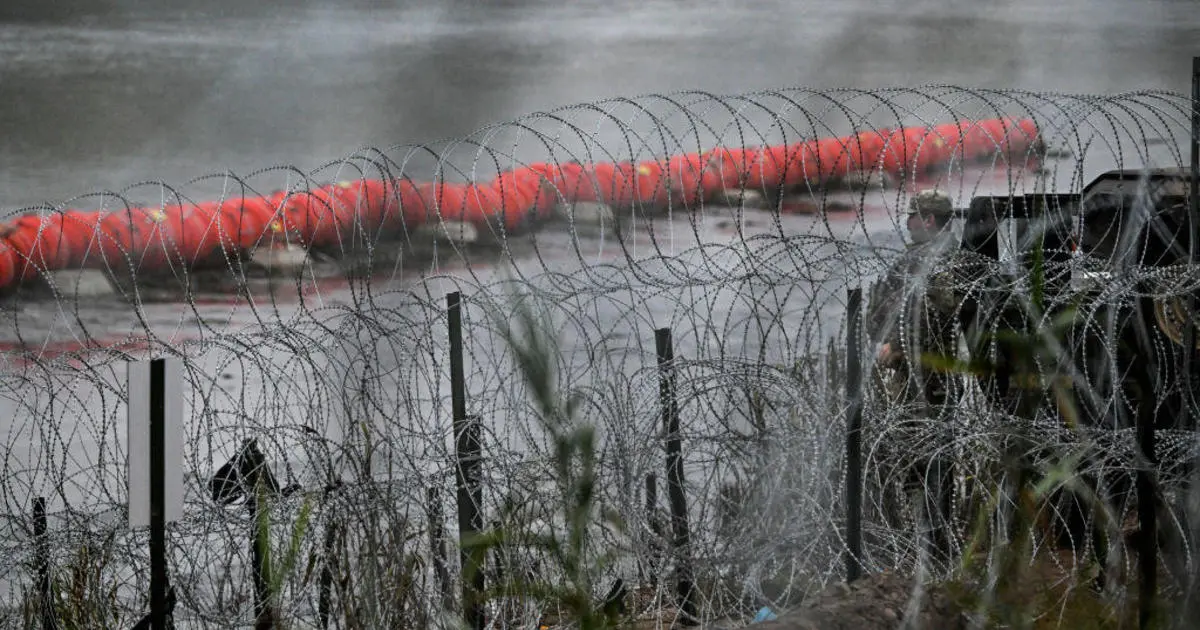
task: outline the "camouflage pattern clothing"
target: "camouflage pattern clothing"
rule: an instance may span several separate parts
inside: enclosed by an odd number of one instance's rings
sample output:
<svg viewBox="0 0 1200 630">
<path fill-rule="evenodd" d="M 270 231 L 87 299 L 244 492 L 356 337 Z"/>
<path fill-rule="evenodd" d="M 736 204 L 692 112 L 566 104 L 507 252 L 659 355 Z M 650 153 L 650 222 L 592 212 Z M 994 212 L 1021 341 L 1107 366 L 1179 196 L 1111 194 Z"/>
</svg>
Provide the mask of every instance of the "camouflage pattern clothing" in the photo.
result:
<svg viewBox="0 0 1200 630">
<path fill-rule="evenodd" d="M 945 370 L 949 365 L 930 365 L 927 358 L 956 359 L 960 327 L 958 323 L 964 289 L 966 254 L 948 227 L 953 213 L 949 198 L 931 191 L 914 197 L 907 226 L 914 242 L 870 289 L 865 324 L 868 339 L 882 350 L 871 371 L 878 402 L 892 409 L 902 407 L 904 416 L 939 419 L 952 410 L 961 389 L 954 385 L 961 379 Z M 951 441 L 951 435 L 936 440 L 938 447 L 927 452 L 928 438 L 907 435 L 900 425 L 892 425 L 889 441 L 881 449 L 894 452 L 878 454 L 881 504 L 885 521 L 895 526 L 909 527 L 922 522 L 932 550 L 938 556 L 949 553 L 952 528 L 949 522 L 953 484 L 950 461 L 940 448 Z M 922 439 L 924 443 L 908 443 L 909 438 Z"/>
<path fill-rule="evenodd" d="M 885 395 L 892 404 L 926 403 L 939 406 L 951 402 L 949 375 L 928 364 L 929 359 L 953 360 L 957 355 L 959 326 L 958 315 L 961 302 L 961 277 L 952 266 L 956 257 L 939 239 L 911 246 L 882 279 L 872 287 L 866 320 L 868 339 L 882 348 L 877 369 L 892 372 L 884 378 Z"/>
<path fill-rule="evenodd" d="M 915 241 L 871 289 L 865 323 L 868 339 L 881 349 L 875 369 L 876 380 L 885 399 L 892 405 L 927 404 L 936 408 L 953 402 L 953 376 L 929 364 L 929 359 L 953 360 L 957 355 L 959 331 L 958 318 L 963 294 L 964 260 L 957 240 L 947 228 L 952 211 L 949 199 L 934 192 L 925 192 L 913 199 L 909 227 Z"/>
</svg>

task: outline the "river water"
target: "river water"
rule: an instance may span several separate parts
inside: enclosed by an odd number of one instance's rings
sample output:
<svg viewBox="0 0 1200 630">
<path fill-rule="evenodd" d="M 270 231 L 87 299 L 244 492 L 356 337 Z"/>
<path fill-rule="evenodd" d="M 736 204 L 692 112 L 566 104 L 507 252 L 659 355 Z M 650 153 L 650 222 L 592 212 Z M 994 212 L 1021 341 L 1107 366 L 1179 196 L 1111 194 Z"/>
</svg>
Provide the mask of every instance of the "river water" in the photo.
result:
<svg viewBox="0 0 1200 630">
<path fill-rule="evenodd" d="M 1189 1 L 997 0 L 989 3 L 881 0 L 835 2 L 614 0 L 451 2 L 254 2 L 173 0 L 157 3 L 17 0 L 0 8 L 0 213 L 40 206 L 96 207 L 95 191 L 128 189 L 139 202 L 161 203 L 161 181 L 203 197 L 227 191 L 230 179 L 192 181 L 211 172 L 253 176 L 265 190 L 295 183 L 284 171 L 255 172 L 282 164 L 309 171 L 360 150 L 462 137 L 493 123 L 598 99 L 685 91 L 734 94 L 796 86 L 878 88 L 939 84 L 1078 93 L 1189 89 L 1192 44 L 1200 39 L 1200 14 Z M 534 276 L 563 272 L 586 288 L 585 268 L 642 286 L 621 294 L 559 301 L 559 316 L 585 312 L 562 326 L 577 371 L 597 364 L 597 339 L 606 335 L 608 369 L 615 373 L 637 373 L 653 360 L 653 327 L 679 326 L 681 356 L 755 356 L 762 348 L 777 360 L 837 331 L 812 303 L 827 299 L 834 312 L 840 298 L 827 291 L 783 298 L 769 286 L 733 279 L 728 290 L 691 291 L 666 262 L 646 263 L 663 287 L 635 274 L 611 232 L 585 231 L 576 239 L 552 228 L 509 265 L 483 256 L 471 264 L 470 286 L 494 283 L 505 273 Z M 363 377 L 362 356 L 374 356 L 375 372 L 445 370 L 444 360 L 404 358 L 415 348 L 444 353 L 444 343 L 420 342 L 414 332 L 410 347 L 379 343 L 369 352 L 351 342 L 306 365 L 288 364 L 288 350 L 255 352 L 284 358 L 273 369 L 236 363 L 237 348 L 202 352 L 192 377 L 209 399 L 190 401 L 186 417 L 192 470 L 207 470 L 228 453 L 240 428 L 294 426 L 296 415 L 320 416 L 318 431 L 336 443 L 348 418 L 345 400 L 308 400 L 304 392 L 333 392 Z M 121 490 L 118 476 L 88 481 L 80 470 L 98 470 L 97 451 L 119 453 L 120 407 L 97 383 L 121 384 L 119 365 L 54 386 L 77 388 L 75 399 L 50 394 L 49 378 L 14 365 L 0 401 L 0 419 L 13 418 L 5 430 L 9 512 L 24 511 L 26 497 L 70 478 L 72 485 L 51 506 Z M 712 211 L 694 221 L 679 215 L 637 227 L 625 243 L 630 257 L 684 256 L 688 273 L 794 277 L 811 264 L 829 268 L 830 253 L 776 251 L 768 262 L 742 259 L 749 236 L 806 234 L 898 245 L 896 209 L 879 193 L 859 217 L 851 213 L 823 218 Z M 173 303 L 145 304 L 140 324 L 127 304 L 112 301 L 24 304 L 2 341 L 69 349 L 85 336 L 107 341 L 147 324 L 163 337 L 182 341 L 259 324 L 296 325 L 297 299 L 261 300 L 254 310 L 232 296 L 208 296 L 189 306 Z M 513 413 L 514 401 L 494 398 L 508 386 L 504 377 L 486 373 L 493 350 L 476 351 L 472 411 L 489 416 Z M 423 273 L 462 274 L 468 267 L 446 252 L 435 263 L 424 259 L 385 279 L 390 288 L 409 286 Z M 750 332 L 759 311 L 783 304 L 795 311 L 782 330 L 784 351 Z M 308 307 L 351 308 L 357 295 L 350 284 L 333 282 L 308 295 Z M 627 138 L 584 109 L 571 112 L 597 128 L 592 145 L 620 149 Z M 393 408 L 448 394 L 440 378 L 407 384 L 412 400 L 387 398 Z M 444 279 L 427 290 L 431 306 L 415 318 L 425 323 L 454 283 Z M 1008 189 L 1002 174 L 963 187 L 960 194 Z M 653 422 L 654 382 L 648 375 L 640 399 Z M 68 439 L 46 433 L 47 418 L 77 429 Z M 528 138 L 516 151 L 528 160 L 547 159 Z M 383 294 L 372 302 L 379 310 L 414 299 Z M 1086 179 L 1115 162 L 1103 156 L 1086 164 Z M 613 344 L 621 338 L 637 349 L 617 359 Z M 267 378 L 302 383 L 287 391 L 260 381 Z M 565 295 L 568 282 L 550 277 L 543 283 Z M 444 428 L 449 405 L 442 405 L 431 424 Z M 698 244 L 729 246 L 700 256 Z M 1053 186 L 1069 186 L 1069 167 Z M 336 165 L 320 172 L 336 180 Z"/>
<path fill-rule="evenodd" d="M 211 172 L 247 173 L 276 164 L 293 164 L 306 170 L 360 149 L 464 136 L 480 127 L 533 112 L 605 98 L 693 90 L 725 94 L 791 86 L 880 88 L 937 83 L 1075 93 L 1107 93 L 1143 89 L 1189 90 L 1191 49 L 1200 21 L 1190 1 L 1153 2 L 999 0 L 985 5 L 917 0 L 872 2 L 708 2 L 599 0 L 474 3 L 404 2 L 193 2 L 139 3 L 112 1 L 67 3 L 80 7 L 63 16 L 34 1 L 6 3 L 0 14 L 0 209 L 14 209 L 153 179 L 178 184 Z"/>
</svg>

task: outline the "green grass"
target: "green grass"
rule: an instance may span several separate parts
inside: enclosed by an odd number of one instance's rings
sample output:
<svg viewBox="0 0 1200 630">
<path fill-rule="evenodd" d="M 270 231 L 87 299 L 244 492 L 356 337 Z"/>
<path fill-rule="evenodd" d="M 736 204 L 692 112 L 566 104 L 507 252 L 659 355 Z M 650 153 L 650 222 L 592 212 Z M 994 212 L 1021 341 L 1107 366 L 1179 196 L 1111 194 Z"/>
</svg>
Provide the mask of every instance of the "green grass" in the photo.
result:
<svg viewBox="0 0 1200 630">
<path fill-rule="evenodd" d="M 596 526 L 606 527 L 612 532 L 624 533 L 625 527 L 619 516 L 599 503 L 597 496 L 597 447 L 594 427 L 577 421 L 576 413 L 583 398 L 569 393 L 563 397 L 557 386 L 554 371 L 558 354 L 557 340 L 545 331 L 545 325 L 524 302 L 519 302 L 511 318 L 498 324 L 532 400 L 540 423 L 548 435 L 553 446 L 553 471 L 558 492 L 553 523 L 562 522 L 547 533 L 538 533 L 520 525 L 501 525 L 467 542 L 467 548 L 479 558 L 490 552 L 510 546 L 533 550 L 548 562 L 538 576 L 507 575 L 503 583 L 491 586 L 488 594 L 493 597 L 518 593 L 546 609 L 556 611 L 559 622 L 568 621 L 581 630 L 598 630 L 617 627 L 621 620 L 614 607 L 597 598 L 596 580 L 626 551 L 618 548 L 602 548 L 592 536 Z"/>
<path fill-rule="evenodd" d="M 130 619 L 118 593 L 119 586 L 111 571 L 114 564 L 114 541 L 112 536 L 99 541 L 86 543 L 75 548 L 68 564 L 52 567 L 50 586 L 52 612 L 59 630 L 91 630 L 97 628 L 118 628 L 132 625 L 134 621 Z M 35 588 L 25 588 L 22 610 L 23 627 L 27 630 L 42 630 L 42 599 Z"/>
</svg>

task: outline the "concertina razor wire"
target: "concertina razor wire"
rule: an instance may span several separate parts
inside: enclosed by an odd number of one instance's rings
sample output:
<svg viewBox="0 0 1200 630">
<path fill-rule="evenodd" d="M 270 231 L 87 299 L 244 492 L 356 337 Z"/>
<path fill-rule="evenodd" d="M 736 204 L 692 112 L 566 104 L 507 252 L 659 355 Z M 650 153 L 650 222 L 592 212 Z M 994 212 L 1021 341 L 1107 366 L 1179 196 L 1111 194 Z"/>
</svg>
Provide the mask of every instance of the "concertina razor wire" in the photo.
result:
<svg viewBox="0 0 1200 630">
<path fill-rule="evenodd" d="M 329 526 L 337 525 L 335 599 L 368 628 L 432 624 L 440 602 L 429 546 L 429 488 L 438 488 L 444 531 L 454 532 L 454 461 L 444 294 L 462 292 L 468 411 L 483 424 L 484 515 L 553 527 L 553 451 L 525 381 L 502 338 L 518 306 L 532 309 L 558 345 L 549 367 L 558 388 L 577 397 L 574 421 L 597 427 L 598 499 L 622 517 L 626 533 L 598 527 L 596 540 L 623 553 L 594 583 L 657 584 L 653 606 L 670 608 L 672 568 L 665 514 L 645 508 L 644 478 L 655 473 L 666 496 L 654 329 L 673 330 L 692 556 L 706 617 L 735 616 L 764 603 L 787 605 L 839 576 L 843 552 L 846 289 L 875 286 L 911 244 L 906 214 L 917 193 L 935 188 L 963 208 L 976 196 L 1075 193 L 1104 170 L 1184 167 L 1191 104 L 1179 94 L 1063 95 L 934 86 L 891 90 L 782 90 L 735 96 L 688 93 L 611 100 L 541 112 L 446 143 L 362 150 L 307 173 L 285 166 L 201 177 L 182 185 L 146 182 L 12 213 L 4 219 L 0 276 L 6 295 L 0 403 L 5 415 L 0 610 L 12 628 L 26 615 L 34 582 L 31 501 L 46 498 L 55 580 L 76 577 L 79 604 L 109 627 L 131 626 L 145 611 L 149 576 L 145 533 L 126 527 L 124 362 L 152 354 L 180 357 L 184 365 L 185 517 L 169 529 L 168 551 L 178 627 L 227 627 L 253 617 L 246 511 L 212 500 L 209 480 L 246 440 L 255 440 L 280 485 L 298 489 L 271 510 L 276 546 L 285 545 L 308 496 L 312 515 L 297 542 L 300 563 L 283 581 L 277 603 L 281 619 L 315 619 Z M 956 461 L 950 546 L 961 551 L 970 524 L 968 479 L 981 478 L 1012 453 L 1018 424 L 1032 462 L 1088 445 L 1086 474 L 1123 480 L 1134 467 L 1133 438 L 1099 409 L 1137 407 L 1105 381 L 1112 370 L 1076 370 L 1084 426 L 1068 427 L 1050 405 L 987 393 L 988 382 L 946 377 L 937 411 L 920 405 L 897 372 L 915 372 L 930 329 L 911 304 L 912 288 L 936 276 L 959 305 L 971 302 L 992 321 L 1046 326 L 1072 295 L 1064 277 L 1119 267 L 1075 321 L 1115 354 L 1119 334 L 1106 308 L 1147 297 L 1161 319 L 1197 286 L 1187 265 L 1082 254 L 1046 258 L 1035 275 L 1011 229 L 999 237 L 1009 256 L 926 255 L 898 289 L 869 294 L 867 321 L 883 321 L 869 336 L 864 416 L 865 568 L 910 567 L 921 560 L 922 517 L 911 491 L 928 482 L 911 472 L 940 457 Z M 1193 447 L 1184 426 L 1163 426 L 1159 458 L 1165 484 Z M 557 569 L 531 551 L 513 547 L 505 566 L 551 575 Z M 1061 374 L 1060 348 L 1033 361 L 1038 375 Z M 874 360 L 885 337 L 909 367 Z M 1158 328 L 1153 341 L 1166 357 L 1180 342 Z M 1046 217 L 1043 227 L 1070 232 L 1073 216 Z M 1180 389 L 1173 380 L 1157 394 L 1160 406 Z M 954 234 L 971 229 L 960 216 Z"/>
</svg>

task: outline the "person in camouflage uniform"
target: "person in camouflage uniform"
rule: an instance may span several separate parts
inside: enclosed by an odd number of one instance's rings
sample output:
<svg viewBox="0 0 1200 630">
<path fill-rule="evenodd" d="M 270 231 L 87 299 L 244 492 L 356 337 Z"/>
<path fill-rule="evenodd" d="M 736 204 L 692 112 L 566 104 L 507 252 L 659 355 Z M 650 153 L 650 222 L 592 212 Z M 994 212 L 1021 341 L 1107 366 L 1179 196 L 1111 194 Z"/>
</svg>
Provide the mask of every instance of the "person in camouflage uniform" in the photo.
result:
<svg viewBox="0 0 1200 630">
<path fill-rule="evenodd" d="M 953 213 L 951 199 L 935 191 L 924 191 L 911 199 L 907 226 L 913 242 L 903 255 L 871 289 L 866 320 L 868 339 L 880 349 L 875 367 L 877 381 L 887 402 L 893 405 L 929 405 L 927 412 L 938 414 L 953 396 L 952 376 L 928 363 L 933 356 L 948 361 L 956 357 L 958 344 L 958 313 L 961 301 L 955 264 L 959 246 L 949 228 Z"/>
<path fill-rule="evenodd" d="M 929 359 L 934 356 L 948 362 L 957 356 L 962 291 L 959 285 L 960 246 L 949 227 L 954 214 L 951 199 L 935 191 L 924 191 L 911 199 L 907 227 L 913 243 L 871 289 L 865 322 L 867 337 L 880 350 L 872 370 L 879 402 L 891 409 L 901 408 L 904 415 L 914 418 L 940 418 L 953 409 L 959 389 L 954 374 L 946 370 L 947 366 L 931 365 Z M 904 509 L 892 501 L 906 496 L 908 501 L 919 498 L 924 507 L 914 506 L 927 522 L 929 540 L 935 552 L 948 553 L 950 536 L 949 516 L 952 487 L 949 458 L 944 454 L 914 457 L 913 445 L 906 444 L 903 435 L 904 423 L 888 429 L 896 438 L 895 452 L 883 456 L 880 473 L 892 483 L 900 482 L 900 494 L 884 493 L 885 516 L 894 526 L 905 527 Z M 939 448 L 948 442 L 937 440 Z"/>
</svg>

